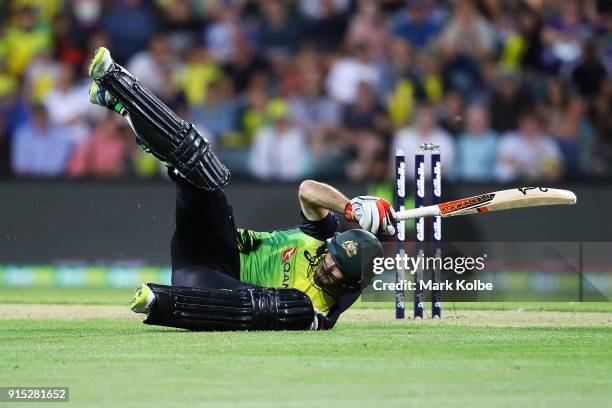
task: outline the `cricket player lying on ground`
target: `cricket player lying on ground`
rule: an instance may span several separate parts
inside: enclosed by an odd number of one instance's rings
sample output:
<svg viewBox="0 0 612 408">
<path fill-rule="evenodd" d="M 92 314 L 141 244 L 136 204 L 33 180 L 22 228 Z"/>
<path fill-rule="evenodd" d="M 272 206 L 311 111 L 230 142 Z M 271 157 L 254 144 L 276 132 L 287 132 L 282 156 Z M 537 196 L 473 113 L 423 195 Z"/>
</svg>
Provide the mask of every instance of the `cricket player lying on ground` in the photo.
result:
<svg viewBox="0 0 612 408">
<path fill-rule="evenodd" d="M 369 281 L 373 259 L 383 255 L 381 244 L 374 234 L 394 234 L 395 213 L 387 201 L 373 197 L 357 197 L 350 201 L 332 186 L 312 181 L 305 181 L 300 185 L 299 194 L 303 221 L 298 227 L 270 232 L 256 232 L 235 227 L 232 209 L 221 189 L 229 182 L 230 172 L 220 161 L 207 141 L 193 125 L 181 119 L 127 71 L 113 61 L 107 48 L 99 48 L 88 71 L 94 82 L 90 90 L 90 102 L 104 106 L 124 116 L 135 132 L 138 145 L 168 165 L 170 177 L 177 183 L 176 214 L 176 229 L 171 241 L 172 285 L 142 284 L 138 288 L 130 306 L 134 312 L 147 314 L 144 323 L 197 330 L 292 330 L 332 328 L 342 312 L 352 305 Z M 338 233 L 339 223 L 334 211 L 356 220 L 364 228 Z"/>
</svg>

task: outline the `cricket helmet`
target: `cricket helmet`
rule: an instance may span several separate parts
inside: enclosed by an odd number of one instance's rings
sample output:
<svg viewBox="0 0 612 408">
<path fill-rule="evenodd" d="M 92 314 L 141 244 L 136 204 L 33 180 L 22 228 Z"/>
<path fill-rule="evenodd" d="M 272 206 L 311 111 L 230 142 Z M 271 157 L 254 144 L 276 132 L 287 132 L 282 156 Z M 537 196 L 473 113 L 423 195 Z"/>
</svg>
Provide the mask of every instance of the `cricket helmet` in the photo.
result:
<svg viewBox="0 0 612 408">
<path fill-rule="evenodd" d="M 366 287 L 370 283 L 374 259 L 384 255 L 381 244 L 377 238 L 371 233 L 367 231 L 359 229 L 354 229 L 341 233 L 337 233 L 334 237 L 327 239 L 326 244 L 327 249 L 345 278 L 342 286 L 353 291 L 357 291 Z"/>
</svg>

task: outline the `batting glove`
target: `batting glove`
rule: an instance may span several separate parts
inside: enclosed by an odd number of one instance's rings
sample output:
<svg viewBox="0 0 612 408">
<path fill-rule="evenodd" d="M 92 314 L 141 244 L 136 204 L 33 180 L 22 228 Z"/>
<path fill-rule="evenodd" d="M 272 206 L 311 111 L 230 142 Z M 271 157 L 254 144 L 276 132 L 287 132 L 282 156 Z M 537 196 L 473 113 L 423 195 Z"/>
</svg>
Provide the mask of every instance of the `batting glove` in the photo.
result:
<svg viewBox="0 0 612 408">
<path fill-rule="evenodd" d="M 310 327 L 311 332 L 312 331 L 321 330 L 328 330 L 330 327 L 329 321 L 327 317 L 319 310 L 316 308 L 314 308 L 315 315 L 312 323 Z"/>
<path fill-rule="evenodd" d="M 345 207 L 345 219 L 348 221 L 356 221 L 363 229 L 375 234 L 380 234 L 395 235 L 395 225 L 397 222 L 396 214 L 389 202 L 381 198 L 370 196 L 359 196 L 352 199 Z"/>
</svg>

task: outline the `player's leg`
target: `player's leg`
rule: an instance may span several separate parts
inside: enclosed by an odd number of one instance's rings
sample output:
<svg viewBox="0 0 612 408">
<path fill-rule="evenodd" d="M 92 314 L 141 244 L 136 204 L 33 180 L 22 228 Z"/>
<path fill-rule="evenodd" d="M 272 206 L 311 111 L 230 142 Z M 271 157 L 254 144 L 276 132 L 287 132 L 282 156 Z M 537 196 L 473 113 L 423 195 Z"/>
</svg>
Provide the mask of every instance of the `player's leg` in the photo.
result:
<svg viewBox="0 0 612 408">
<path fill-rule="evenodd" d="M 308 296 L 296 289 L 282 289 L 254 287 L 246 289 L 202 289 L 148 284 L 147 288 L 156 300 L 144 323 L 148 324 L 182 328 L 193 330 L 303 330 L 311 327 L 315 319 L 315 315 L 311 300 Z"/>
<path fill-rule="evenodd" d="M 108 108 L 125 116 L 137 133 L 137 142 L 147 149 L 151 146 L 151 152 L 163 161 L 167 161 L 182 170 L 178 176 L 170 169 L 171 176 L 177 182 L 176 229 L 172 242 L 172 260 L 173 272 L 172 283 L 176 285 L 202 287 L 213 278 L 203 275 L 204 270 L 223 272 L 239 280 L 239 257 L 236 242 L 236 233 L 232 211 L 225 196 L 219 188 L 228 181 L 229 173 L 216 157 L 202 136 L 155 97 L 128 72 L 113 62 L 107 49 L 99 48 L 88 72 L 94 81 L 90 91 L 90 101 Z M 172 151 L 174 141 L 179 141 L 178 151 L 184 148 L 190 151 L 195 144 L 207 150 L 201 155 L 195 153 L 185 161 L 178 159 L 185 156 Z M 187 133 L 173 132 L 173 128 L 178 122 Z M 214 177 L 214 169 L 224 169 L 218 179 Z M 211 174 L 198 172 L 206 166 L 210 166 Z M 185 171 L 186 166 L 194 166 L 194 172 Z M 184 147 L 185 139 L 193 145 Z"/>
<path fill-rule="evenodd" d="M 174 167 L 177 172 L 196 187 L 208 190 L 216 190 L 228 183 L 230 174 L 227 168 L 219 161 L 207 139 L 191 124 L 180 118 L 126 70 L 114 62 L 108 50 L 102 47 L 97 50 L 88 73 L 95 82 L 90 91 L 90 101 L 107 107 L 125 116 L 137 135 L 137 142 L 144 150 L 153 154 L 162 161 Z"/>
<path fill-rule="evenodd" d="M 233 211 L 222 190 L 208 191 L 195 188 L 189 183 L 177 176 L 176 180 L 177 190 L 175 215 L 176 227 L 171 242 L 172 274 L 172 284 L 180 286 L 207 287 L 219 287 L 207 282 L 206 272 L 212 269 L 226 274 L 232 278 L 239 281 L 240 277 L 240 262 Z"/>
<path fill-rule="evenodd" d="M 238 279 L 231 276 L 219 268 L 214 266 L 196 265 L 173 270 L 172 275 L 172 285 L 176 286 L 209 289 L 216 289 L 239 290 L 254 288 L 257 286 L 242 282 Z M 157 306 L 153 311 L 153 307 L 156 303 L 156 298 L 151 288 L 152 284 L 142 284 L 138 286 L 130 303 L 130 308 L 137 313 L 149 314 L 153 312 L 164 314 L 163 306 Z"/>
</svg>

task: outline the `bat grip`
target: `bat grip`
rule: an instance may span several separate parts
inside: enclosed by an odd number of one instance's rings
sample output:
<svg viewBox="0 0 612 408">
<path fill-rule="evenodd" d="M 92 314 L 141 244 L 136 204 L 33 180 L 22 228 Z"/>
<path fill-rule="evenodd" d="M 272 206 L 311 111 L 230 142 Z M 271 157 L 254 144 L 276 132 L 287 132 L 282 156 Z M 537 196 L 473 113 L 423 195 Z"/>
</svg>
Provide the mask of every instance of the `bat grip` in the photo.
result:
<svg viewBox="0 0 612 408">
<path fill-rule="evenodd" d="M 419 218 L 424 217 L 436 216 L 440 215 L 440 211 L 438 205 L 429 206 L 396 212 L 397 220 L 406 220 Z"/>
</svg>

